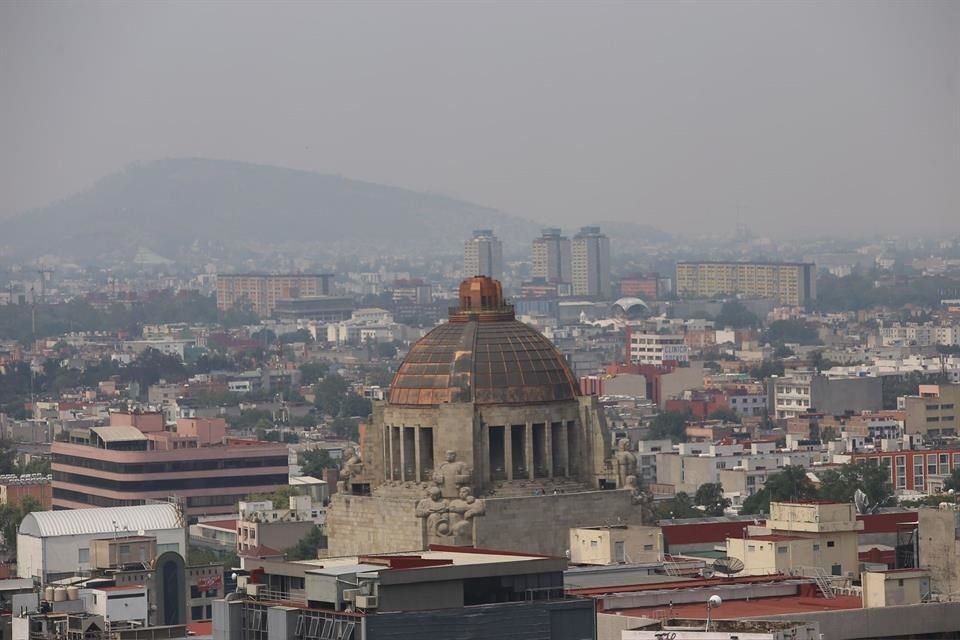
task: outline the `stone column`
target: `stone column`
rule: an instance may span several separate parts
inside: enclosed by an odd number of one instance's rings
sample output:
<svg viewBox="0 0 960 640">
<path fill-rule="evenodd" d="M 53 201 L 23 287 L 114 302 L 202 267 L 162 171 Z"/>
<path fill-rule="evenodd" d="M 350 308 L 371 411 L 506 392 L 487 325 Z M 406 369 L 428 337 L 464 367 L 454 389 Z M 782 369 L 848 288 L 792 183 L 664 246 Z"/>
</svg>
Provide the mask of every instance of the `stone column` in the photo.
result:
<svg viewBox="0 0 960 640">
<path fill-rule="evenodd" d="M 552 422 L 548 421 L 544 423 L 544 437 L 545 459 L 548 478 L 553 478 L 554 474 L 553 469 L 553 455 L 552 432 Z"/>
<path fill-rule="evenodd" d="M 422 481 L 421 474 L 421 462 L 420 439 L 420 426 L 416 425 L 414 428 L 414 449 L 415 463 L 413 480 L 420 482 Z"/>
<path fill-rule="evenodd" d="M 400 425 L 399 430 L 399 444 L 400 472 L 400 480 L 409 480 L 406 476 L 406 469 L 405 450 L 404 435 L 405 427 Z"/>
<path fill-rule="evenodd" d="M 564 470 L 565 477 L 570 477 L 571 473 L 570 466 L 568 441 L 568 426 L 566 422 L 561 420 L 559 423 L 559 437 L 560 457 Z"/>
<path fill-rule="evenodd" d="M 504 463 L 507 480 L 510 481 L 514 480 L 513 473 L 512 436 L 513 426 L 510 424 L 504 424 Z"/>
<path fill-rule="evenodd" d="M 535 480 L 534 459 L 533 448 L 534 444 L 533 439 L 533 427 L 532 423 L 528 421 L 525 426 L 525 463 L 527 470 L 529 480 Z"/>
<path fill-rule="evenodd" d="M 388 452 L 386 458 L 388 467 L 386 477 L 391 480 L 395 480 L 394 475 L 394 465 L 393 432 L 393 426 L 386 426 L 387 432 L 386 444 Z"/>
</svg>

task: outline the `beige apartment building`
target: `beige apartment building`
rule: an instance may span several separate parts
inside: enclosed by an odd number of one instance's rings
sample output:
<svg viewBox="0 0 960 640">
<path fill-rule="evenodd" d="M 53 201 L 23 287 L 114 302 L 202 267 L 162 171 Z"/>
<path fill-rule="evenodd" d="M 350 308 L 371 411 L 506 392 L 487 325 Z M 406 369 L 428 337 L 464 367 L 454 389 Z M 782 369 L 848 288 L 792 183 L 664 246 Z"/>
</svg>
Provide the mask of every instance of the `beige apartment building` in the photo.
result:
<svg viewBox="0 0 960 640">
<path fill-rule="evenodd" d="M 928 437 L 956 436 L 960 429 L 960 384 L 935 384 L 931 385 L 920 385 L 916 396 L 906 396 L 898 399 L 905 416 L 905 432 L 909 434 L 921 434 Z"/>
<path fill-rule="evenodd" d="M 571 254 L 571 243 L 569 238 L 562 236 L 560 229 L 550 228 L 543 230 L 541 237 L 534 240 L 532 244 L 532 268 L 531 275 L 535 278 L 541 278 L 550 283 L 570 283 L 572 275 L 571 268 L 572 261 Z"/>
<path fill-rule="evenodd" d="M 574 237 L 571 245 L 572 283 L 573 295 L 577 296 L 597 298 L 607 298 L 611 295 L 610 282 L 610 245 L 609 238 L 601 232 L 599 227 L 590 226 L 582 228 Z"/>
<path fill-rule="evenodd" d="M 706 298 L 725 295 L 777 299 L 784 305 L 801 306 L 816 298 L 816 269 L 813 263 L 751 263 L 729 262 L 678 262 L 676 269 L 676 292 L 681 297 L 699 297 Z"/>
<path fill-rule="evenodd" d="M 502 243 L 500 239 L 495 236 L 492 230 L 486 229 L 482 229 L 473 231 L 473 236 L 464 243 L 464 277 L 481 276 L 487 276 L 498 280 L 502 278 L 503 270 Z"/>
<path fill-rule="evenodd" d="M 854 505 L 844 503 L 785 503 L 771 502 L 769 518 L 764 527 L 749 527 L 744 538 L 727 538 L 727 554 L 744 562 L 745 575 L 765 575 L 779 572 L 788 573 L 816 568 L 832 576 L 859 577 L 858 535 L 864 524 L 857 520 Z"/>
<path fill-rule="evenodd" d="M 600 565 L 658 562 L 663 559 L 664 545 L 661 527 L 618 524 L 575 528 L 570 529 L 570 560 L 571 564 Z"/>
<path fill-rule="evenodd" d="M 272 315 L 278 300 L 329 295 L 332 274 L 282 274 L 276 275 L 253 273 L 246 274 L 225 274 L 217 276 L 217 305 L 219 310 L 228 310 L 239 304 L 249 304 L 251 308 L 258 316 L 265 317 Z"/>
</svg>

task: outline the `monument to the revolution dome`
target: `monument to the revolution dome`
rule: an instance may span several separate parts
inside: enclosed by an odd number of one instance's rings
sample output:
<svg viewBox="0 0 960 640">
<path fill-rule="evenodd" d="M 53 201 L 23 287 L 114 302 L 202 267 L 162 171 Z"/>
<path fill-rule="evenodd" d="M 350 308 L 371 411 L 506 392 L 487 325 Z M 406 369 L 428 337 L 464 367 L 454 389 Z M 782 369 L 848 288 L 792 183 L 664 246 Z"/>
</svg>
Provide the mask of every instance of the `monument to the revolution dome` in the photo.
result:
<svg viewBox="0 0 960 640">
<path fill-rule="evenodd" d="M 566 551 L 569 527 L 641 522 L 635 457 L 621 446 L 615 451 L 595 396 L 581 396 L 577 382 L 564 358 L 544 335 L 515 319 L 513 308 L 504 302 L 500 282 L 486 277 L 473 277 L 460 284 L 459 307 L 450 309 L 449 322 L 434 328 L 411 348 L 391 383 L 388 400 L 376 403 L 364 432 L 359 455 L 349 451 L 341 470 L 339 493 L 332 500 L 327 516 L 330 555 L 377 553 L 425 548 L 428 544 L 451 544 L 559 555 Z"/>
</svg>

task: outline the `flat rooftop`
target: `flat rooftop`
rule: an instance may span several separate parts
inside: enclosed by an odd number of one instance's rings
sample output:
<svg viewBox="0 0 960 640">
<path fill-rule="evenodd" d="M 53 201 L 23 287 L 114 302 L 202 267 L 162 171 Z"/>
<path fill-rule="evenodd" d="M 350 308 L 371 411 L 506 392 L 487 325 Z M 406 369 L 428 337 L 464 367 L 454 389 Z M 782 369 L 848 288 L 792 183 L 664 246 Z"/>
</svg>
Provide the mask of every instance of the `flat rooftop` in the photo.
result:
<svg viewBox="0 0 960 640">
<path fill-rule="evenodd" d="M 856 596 L 837 596 L 831 599 L 818 597 L 790 596 L 770 597 L 736 600 L 724 600 L 721 606 L 712 609 L 711 616 L 715 619 L 728 619 L 761 618 L 780 615 L 799 615 L 831 611 L 862 609 L 861 598 Z M 617 609 L 616 613 L 624 616 L 645 617 L 655 618 L 660 612 L 666 612 L 670 617 L 681 618 L 706 618 L 705 602 L 679 604 L 669 607 L 662 606 L 624 609 Z"/>
<path fill-rule="evenodd" d="M 407 569 L 436 566 L 464 566 L 516 562 L 525 562 L 556 558 L 546 556 L 462 547 L 448 547 L 432 544 L 429 550 L 328 558 L 312 560 L 295 561 L 295 564 L 307 565 L 319 569 L 335 569 L 345 567 L 365 566 L 372 565 L 377 569 Z"/>
</svg>

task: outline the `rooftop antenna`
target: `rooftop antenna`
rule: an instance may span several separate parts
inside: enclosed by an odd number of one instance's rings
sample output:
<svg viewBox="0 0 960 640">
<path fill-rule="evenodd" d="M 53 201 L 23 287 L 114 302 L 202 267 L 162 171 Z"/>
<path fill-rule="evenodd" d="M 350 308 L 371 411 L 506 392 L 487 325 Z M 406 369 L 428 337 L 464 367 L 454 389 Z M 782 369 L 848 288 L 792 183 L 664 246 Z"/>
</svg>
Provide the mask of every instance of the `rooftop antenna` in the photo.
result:
<svg viewBox="0 0 960 640">
<path fill-rule="evenodd" d="M 714 594 L 710 596 L 706 603 L 707 611 L 707 618 L 705 632 L 709 634 L 712 621 L 712 609 L 721 606 L 722 600 L 719 595 Z"/>
</svg>

